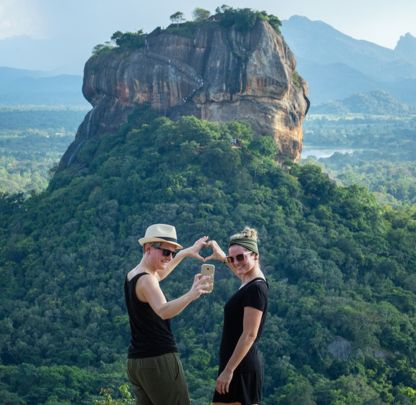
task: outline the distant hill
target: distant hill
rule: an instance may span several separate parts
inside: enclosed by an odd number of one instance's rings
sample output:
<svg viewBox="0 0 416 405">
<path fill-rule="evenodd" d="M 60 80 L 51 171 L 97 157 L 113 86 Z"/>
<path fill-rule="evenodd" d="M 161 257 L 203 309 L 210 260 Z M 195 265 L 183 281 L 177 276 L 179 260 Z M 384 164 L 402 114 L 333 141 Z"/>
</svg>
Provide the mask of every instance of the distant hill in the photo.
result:
<svg viewBox="0 0 416 405">
<path fill-rule="evenodd" d="M 343 99 L 354 93 L 361 92 L 373 91 L 379 88 L 378 82 L 367 76 L 358 70 L 342 63 L 325 64 L 321 64 L 300 58 L 297 58 L 298 66 L 297 70 L 301 73 L 302 77 L 307 81 L 309 88 L 309 96 L 311 103 L 311 107 L 318 104 L 338 99 Z"/>
<path fill-rule="evenodd" d="M 395 48 L 395 53 L 404 59 L 409 61 L 413 63 L 416 63 L 416 37 L 412 36 L 409 32 L 403 36 L 401 36 Z"/>
<path fill-rule="evenodd" d="M 310 88 L 310 98 L 313 105 L 347 97 L 353 93 L 377 90 L 389 92 L 402 101 L 416 105 L 416 57 L 409 57 L 416 48 L 416 39 L 409 34 L 401 38 L 395 50 L 385 48 L 364 40 L 358 40 L 346 35 L 321 21 L 312 21 L 305 17 L 294 16 L 282 23 L 282 32 L 289 46 L 296 56 L 298 63 L 298 72 L 308 81 Z"/>
<path fill-rule="evenodd" d="M 416 113 L 416 108 L 400 101 L 386 92 L 377 90 L 366 93 L 356 93 L 342 100 L 337 100 L 332 102 L 321 104 L 317 106 L 312 106 L 310 111 L 311 113 L 332 114 L 359 113 L 368 114 L 377 114 L 381 115 L 394 114 L 403 114 Z"/>
<path fill-rule="evenodd" d="M 54 104 L 77 105 L 86 105 L 87 103 L 82 94 L 82 77 L 75 75 L 52 75 L 46 72 L 0 67 L 0 104 Z"/>
</svg>

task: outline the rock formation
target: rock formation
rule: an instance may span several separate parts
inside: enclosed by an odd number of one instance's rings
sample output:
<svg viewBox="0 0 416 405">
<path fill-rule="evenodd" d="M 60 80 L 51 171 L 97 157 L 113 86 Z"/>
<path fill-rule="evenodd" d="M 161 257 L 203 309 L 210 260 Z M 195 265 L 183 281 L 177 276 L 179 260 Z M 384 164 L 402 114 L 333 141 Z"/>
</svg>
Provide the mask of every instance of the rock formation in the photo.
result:
<svg viewBox="0 0 416 405">
<path fill-rule="evenodd" d="M 75 140 L 63 157 L 59 167 L 64 168 L 77 160 L 77 153 L 86 139 L 115 131 L 126 121 L 129 114 L 139 104 L 148 103 L 153 109 L 174 119 L 184 115 L 192 115 L 212 121 L 242 120 L 249 123 L 257 134 L 273 136 L 279 148 L 279 159 L 288 158 L 294 161 L 299 160 L 302 147 L 302 123 L 308 108 L 306 83 L 295 72 L 295 58 L 282 37 L 265 21 L 258 20 L 252 30 L 241 32 L 232 27 L 224 28 L 216 24 L 200 24 L 191 37 L 158 29 L 147 36 L 144 46 L 134 49 L 124 49 L 118 48 L 92 56 L 86 63 L 84 73 L 83 94 L 93 107 L 80 126 Z"/>
<path fill-rule="evenodd" d="M 407 33 L 403 36 L 401 36 L 394 50 L 395 53 L 402 58 L 412 63 L 416 63 L 416 38 L 409 33 Z"/>
</svg>

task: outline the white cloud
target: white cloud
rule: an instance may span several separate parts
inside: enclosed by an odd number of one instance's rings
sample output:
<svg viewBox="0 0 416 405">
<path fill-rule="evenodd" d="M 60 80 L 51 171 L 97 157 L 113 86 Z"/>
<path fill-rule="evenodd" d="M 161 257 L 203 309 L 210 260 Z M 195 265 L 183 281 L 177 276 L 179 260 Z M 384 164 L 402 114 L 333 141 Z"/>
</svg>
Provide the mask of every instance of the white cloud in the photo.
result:
<svg viewBox="0 0 416 405">
<path fill-rule="evenodd" d="M 29 0 L 1 0 L 0 7 L 0 39 L 16 36 L 24 35 L 36 38 L 43 37 L 44 33 L 42 27 L 42 18 L 36 7 L 36 2 Z"/>
</svg>

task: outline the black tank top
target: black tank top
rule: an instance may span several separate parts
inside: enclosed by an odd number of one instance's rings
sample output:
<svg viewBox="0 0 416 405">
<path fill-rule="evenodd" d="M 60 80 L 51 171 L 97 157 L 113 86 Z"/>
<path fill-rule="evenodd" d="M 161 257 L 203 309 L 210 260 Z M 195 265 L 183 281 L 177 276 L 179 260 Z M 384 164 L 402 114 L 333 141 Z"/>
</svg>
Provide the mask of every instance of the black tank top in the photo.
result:
<svg viewBox="0 0 416 405">
<path fill-rule="evenodd" d="M 150 305 L 139 300 L 136 295 L 135 289 L 138 279 L 149 273 L 139 273 L 129 281 L 126 276 L 124 287 L 126 305 L 128 310 L 131 335 L 131 339 L 128 351 L 128 358 L 141 358 L 158 356 L 166 353 L 177 352 L 177 348 L 175 342 L 171 329 L 170 320 L 164 320 L 157 315 L 153 310 Z"/>
</svg>

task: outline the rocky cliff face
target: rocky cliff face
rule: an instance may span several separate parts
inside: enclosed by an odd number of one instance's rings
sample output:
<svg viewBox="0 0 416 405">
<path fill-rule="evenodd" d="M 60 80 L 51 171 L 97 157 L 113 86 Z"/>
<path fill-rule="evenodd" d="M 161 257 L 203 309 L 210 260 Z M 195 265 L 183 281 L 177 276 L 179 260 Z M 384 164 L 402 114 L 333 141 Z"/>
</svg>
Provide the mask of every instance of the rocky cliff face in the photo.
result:
<svg viewBox="0 0 416 405">
<path fill-rule="evenodd" d="M 294 161 L 299 160 L 302 146 L 302 123 L 308 108 L 306 83 L 295 73 L 295 59 L 282 37 L 266 22 L 259 20 L 251 31 L 242 33 L 232 27 L 226 29 L 214 24 L 206 24 L 196 29 L 192 38 L 163 31 L 156 31 L 148 36 L 144 47 L 137 49 L 110 51 L 91 57 L 86 64 L 84 74 L 83 93 L 93 107 L 79 128 L 76 139 L 62 158 L 61 167 L 65 167 L 76 161 L 78 152 L 86 139 L 114 131 L 127 120 L 128 115 L 138 104 L 149 103 L 153 109 L 174 119 L 183 115 L 193 115 L 199 118 L 216 121 L 241 120 L 250 123 L 256 134 L 274 136 L 280 152 L 278 158 L 287 157 Z"/>
<path fill-rule="evenodd" d="M 409 33 L 407 33 L 403 36 L 401 36 L 394 50 L 396 54 L 405 60 L 409 61 L 416 64 L 416 38 Z"/>
</svg>

